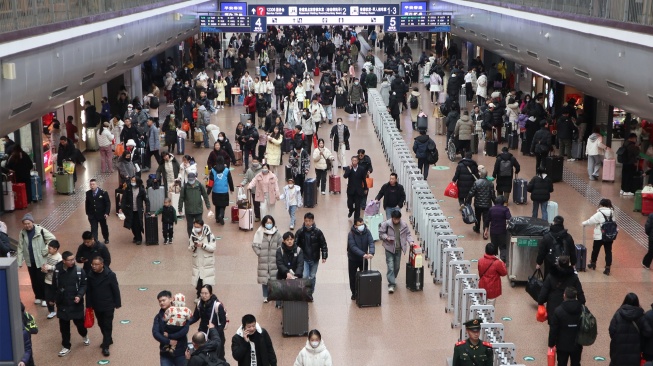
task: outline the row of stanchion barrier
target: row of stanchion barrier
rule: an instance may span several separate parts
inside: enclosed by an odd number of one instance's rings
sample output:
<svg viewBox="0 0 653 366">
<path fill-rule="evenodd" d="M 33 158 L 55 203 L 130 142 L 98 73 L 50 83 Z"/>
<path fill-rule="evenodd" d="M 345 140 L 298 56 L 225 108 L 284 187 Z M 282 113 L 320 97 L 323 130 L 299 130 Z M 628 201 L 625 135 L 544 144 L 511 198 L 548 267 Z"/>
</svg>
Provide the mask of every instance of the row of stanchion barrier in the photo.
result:
<svg viewBox="0 0 653 366">
<path fill-rule="evenodd" d="M 414 228 L 425 256 L 424 265 L 425 274 L 430 274 L 434 283 L 440 285 L 439 297 L 446 299 L 445 312 L 453 315 L 451 328 L 460 328 L 459 340 L 466 339 L 466 332 L 463 323 L 471 319 L 478 318 L 482 319 L 481 339 L 492 344 L 494 351 L 494 365 L 516 365 L 516 348 L 514 343 L 505 342 L 504 325 L 495 319 L 495 306 L 487 304 L 485 289 L 478 288 L 479 280 L 478 274 L 472 273 L 471 261 L 464 258 L 464 249 L 457 246 L 458 237 L 453 231 L 434 194 L 418 168 L 411 150 L 397 129 L 394 121 L 388 112 L 380 94 L 376 89 L 369 89 L 368 94 L 368 104 L 376 135 L 380 141 L 384 155 L 393 172 L 398 173 L 398 182 L 403 185 L 406 192 L 406 208 L 410 215 L 409 221 Z M 452 359 L 448 356 L 446 365 L 451 365 Z"/>
</svg>

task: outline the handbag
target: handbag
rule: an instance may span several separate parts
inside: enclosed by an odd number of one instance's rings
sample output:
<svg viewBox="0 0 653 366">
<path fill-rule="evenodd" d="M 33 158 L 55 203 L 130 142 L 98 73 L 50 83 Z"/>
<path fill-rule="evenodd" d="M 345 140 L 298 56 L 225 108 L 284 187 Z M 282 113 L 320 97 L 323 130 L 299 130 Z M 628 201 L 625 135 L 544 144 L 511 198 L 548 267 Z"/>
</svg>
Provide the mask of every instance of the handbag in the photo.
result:
<svg viewBox="0 0 653 366">
<path fill-rule="evenodd" d="M 368 189 L 373 188 L 373 182 L 374 182 L 372 177 L 367 177 L 366 180 L 366 184 Z"/>
<path fill-rule="evenodd" d="M 87 307 L 85 311 L 84 323 L 84 327 L 87 328 L 92 328 L 94 324 L 95 319 L 94 315 L 94 311 L 92 307 Z"/>
<path fill-rule="evenodd" d="M 231 90 L 231 94 L 233 95 L 237 95 L 241 94 L 241 88 L 239 87 L 232 87 Z"/>
<path fill-rule="evenodd" d="M 445 196 L 453 198 L 458 198 L 459 192 L 457 185 L 455 182 L 450 182 L 445 189 L 444 194 Z"/>
<path fill-rule="evenodd" d="M 243 190 L 243 186 L 238 188 L 237 200 L 236 204 L 239 209 L 248 209 L 250 208 L 250 204 L 244 189 Z"/>
<path fill-rule="evenodd" d="M 268 300 L 285 301 L 313 301 L 312 294 L 311 295 L 313 286 L 312 281 L 313 280 L 301 278 L 294 278 L 296 279 L 274 280 L 269 280 L 268 285 L 269 291 Z"/>
<path fill-rule="evenodd" d="M 181 129 L 186 132 L 188 132 L 190 131 L 190 127 L 191 127 L 189 122 L 188 121 L 184 121 L 182 124 Z"/>
<path fill-rule="evenodd" d="M 540 269 L 536 269 L 532 275 L 528 277 L 528 280 L 526 286 L 526 292 L 537 302 L 540 293 L 543 286 L 543 281 L 544 277 L 542 272 Z"/>
<path fill-rule="evenodd" d="M 350 114 L 352 114 L 354 111 L 353 105 L 351 103 L 347 105 L 344 108 L 345 113 Z"/>
<path fill-rule="evenodd" d="M 317 134 L 314 134 L 313 137 L 313 144 L 314 148 L 318 148 L 318 141 Z"/>
</svg>

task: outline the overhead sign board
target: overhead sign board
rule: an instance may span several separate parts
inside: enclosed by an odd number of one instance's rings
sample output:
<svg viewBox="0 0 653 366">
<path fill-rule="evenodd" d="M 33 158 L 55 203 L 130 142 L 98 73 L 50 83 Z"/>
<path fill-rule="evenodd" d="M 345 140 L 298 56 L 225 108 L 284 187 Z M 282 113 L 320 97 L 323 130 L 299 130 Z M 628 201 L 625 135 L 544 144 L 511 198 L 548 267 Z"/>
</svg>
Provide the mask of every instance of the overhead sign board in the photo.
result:
<svg viewBox="0 0 653 366">
<path fill-rule="evenodd" d="M 251 17 L 250 18 L 250 32 L 255 33 L 267 33 L 266 17 L 253 16 Z"/>
<path fill-rule="evenodd" d="M 401 15 L 424 15 L 428 11 L 428 7 L 427 2 L 401 2 Z"/>
<path fill-rule="evenodd" d="M 418 16 L 386 16 L 384 20 L 384 32 L 429 32 L 433 33 L 440 32 L 450 32 L 451 28 L 451 15 L 433 14 Z"/>
<path fill-rule="evenodd" d="M 214 33 L 223 32 L 251 32 L 249 17 L 245 16 L 208 15 L 200 15 L 199 18 L 200 28 L 200 32 Z"/>
<path fill-rule="evenodd" d="M 243 16 L 247 15 L 247 2 L 220 2 L 220 12 L 224 15 L 239 15 Z"/>
<path fill-rule="evenodd" d="M 383 17 L 387 15 L 398 15 L 400 11 L 398 4 L 367 4 L 363 6 L 357 5 L 323 5 L 311 4 L 309 5 L 248 5 L 248 14 L 252 16 L 267 17 L 267 23 L 273 25 L 292 25 L 299 24 L 312 25 L 335 24 L 383 24 Z"/>
</svg>

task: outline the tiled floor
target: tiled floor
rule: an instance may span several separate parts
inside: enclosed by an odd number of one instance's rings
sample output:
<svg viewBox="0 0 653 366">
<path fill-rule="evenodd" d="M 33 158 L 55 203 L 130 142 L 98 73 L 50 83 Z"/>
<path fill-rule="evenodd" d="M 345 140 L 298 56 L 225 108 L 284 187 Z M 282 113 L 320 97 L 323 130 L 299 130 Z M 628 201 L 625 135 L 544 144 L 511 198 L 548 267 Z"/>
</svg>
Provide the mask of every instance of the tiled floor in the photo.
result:
<svg viewBox="0 0 653 366">
<path fill-rule="evenodd" d="M 319 268 L 314 303 L 310 304 L 310 327 L 319 329 L 336 365 L 391 365 L 409 362 L 413 365 L 443 364 L 459 337 L 459 331 L 450 328 L 451 315 L 444 312 L 445 302 L 438 296 L 439 286 L 426 281 L 424 292 L 411 293 L 401 285 L 395 294 L 383 293 L 383 305 L 379 308 L 358 309 L 349 298 L 346 251 L 346 237 L 352 223 L 346 216 L 346 195 L 319 195 L 316 209 L 299 209 L 298 217 L 309 211 L 316 213 L 316 225 L 324 231 L 330 250 L 328 261 Z M 90 330 L 92 346 L 84 347 L 79 336 L 73 335 L 72 352 L 64 358 L 55 357 L 60 348 L 60 337 L 56 320 L 47 320 L 45 308 L 35 308 L 26 269 L 20 271 L 21 297 L 36 318 L 41 331 L 33 338 L 37 365 L 91 365 L 108 358 L 111 365 L 158 365 L 158 345 L 151 336 L 152 317 L 159 310 L 155 297 L 162 288 L 184 293 L 191 299 L 194 291 L 191 281 L 191 259 L 184 240 L 185 222 L 177 224 L 174 246 L 137 246 L 131 243 L 131 233 L 122 228 L 122 223 L 113 214 L 110 220 L 112 269 L 118 274 L 124 307 L 116 311 L 114 326 L 115 343 L 110 357 L 102 357 L 99 347 L 100 333 L 97 327 Z M 580 243 L 582 236 L 581 222 L 594 213 L 598 197 L 609 197 L 620 210 L 621 234 L 616 242 L 612 275 L 607 277 L 597 270 L 579 274 L 590 306 L 599 323 L 599 338 L 594 345 L 584 350 L 583 365 L 598 365 L 606 363 L 594 361 L 595 356 L 608 357 L 609 336 L 606 331 L 610 320 L 628 290 L 638 293 L 642 304 L 651 304 L 651 273 L 641 268 L 640 262 L 645 250 L 641 244 L 641 226 L 645 219 L 632 211 L 633 199 L 619 197 L 619 183 L 587 182 L 584 161 L 566 163 L 565 182 L 555 184 L 553 199 L 560 204 L 559 214 L 566 218 L 569 231 Z M 241 232 L 234 223 L 223 226 L 211 225 L 219 239 L 216 254 L 216 293 L 227 307 L 231 323 L 227 331 L 227 349 L 243 314 L 252 313 L 271 334 L 280 365 L 291 365 L 306 339 L 281 336 L 281 312 L 271 303 L 263 304 L 260 286 L 256 282 L 256 257 L 251 249 L 253 232 Z M 497 320 L 505 317 L 506 339 L 516 344 L 520 361 L 532 365 L 545 365 L 547 325 L 534 321 L 536 306 L 520 285 L 512 289 L 504 279 L 503 295 L 497 302 Z M 88 226 L 78 194 L 71 197 L 56 195 L 48 179 L 44 201 L 3 217 L 10 227 L 10 235 L 17 236 L 23 213 L 32 212 L 37 221 L 46 220 L 62 244 L 62 250 L 75 250 L 81 241 L 81 233 Z M 337 117 L 342 117 L 352 132 L 351 153 L 364 147 L 374 163 L 375 194 L 390 173 L 367 115 L 357 121 L 340 110 L 334 110 Z M 456 234 L 464 235 L 458 243 L 465 248 L 465 259 L 482 257 L 484 241 L 459 219 L 457 201 L 446 199 L 441 204 L 445 213 L 455 217 L 451 223 Z M 450 170 L 432 170 L 428 180 L 438 198 L 453 175 L 456 166 L 443 156 L 444 136 L 435 136 L 442 156 L 440 164 Z M 232 137 L 241 106 L 220 110 L 212 122 Z M 99 153 L 88 153 L 86 167 L 80 169 L 78 186 L 99 172 Z M 517 153 L 524 178 L 534 175 L 534 159 Z M 281 202 L 272 210 L 282 232 L 288 227 L 288 216 Z M 195 156 L 200 165 L 204 165 L 209 150 L 193 148 L 187 143 L 187 153 Z M 407 111 L 402 116 L 405 139 L 411 143 L 414 136 Z M 373 266 L 385 275 L 386 267 L 379 242 Z M 532 207 L 510 204 L 512 215 L 529 215 Z M 102 187 L 112 193 L 118 181 L 115 174 L 103 180 Z M 494 157 L 474 156 L 480 164 L 493 165 Z M 526 362 L 520 359 L 531 355 L 536 361 Z M 397 282 L 404 283 L 403 268 Z M 423 96 L 423 106 L 430 106 L 427 97 Z M 604 261 L 602 255 L 598 262 L 602 269 Z M 56 218 L 66 218 L 62 224 Z M 236 182 L 243 178 L 237 173 Z"/>
</svg>

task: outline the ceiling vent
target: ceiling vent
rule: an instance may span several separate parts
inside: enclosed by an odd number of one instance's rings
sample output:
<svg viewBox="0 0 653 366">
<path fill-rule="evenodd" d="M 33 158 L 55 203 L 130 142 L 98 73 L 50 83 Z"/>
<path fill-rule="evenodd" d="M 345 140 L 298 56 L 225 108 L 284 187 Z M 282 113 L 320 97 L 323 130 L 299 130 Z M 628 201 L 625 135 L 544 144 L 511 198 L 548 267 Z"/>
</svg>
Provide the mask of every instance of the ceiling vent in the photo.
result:
<svg viewBox="0 0 653 366">
<path fill-rule="evenodd" d="M 10 115 L 10 118 L 15 116 L 26 111 L 31 108 L 32 104 L 32 102 L 29 102 L 17 108 L 13 109 Z"/>
<path fill-rule="evenodd" d="M 462 27 L 459 27 L 460 30 L 465 31 L 465 28 L 461 26 Z"/>
<path fill-rule="evenodd" d="M 155 48 L 159 48 L 157 47 L 161 46 L 162 42 L 158 42 L 155 46 Z"/>
<path fill-rule="evenodd" d="M 591 81 L 591 78 L 588 72 L 585 71 L 577 68 L 574 68 L 574 74 L 578 76 L 587 79 Z"/>
<path fill-rule="evenodd" d="M 177 37 L 180 37 L 183 33 L 184 32 L 179 32 L 177 35 Z"/>
<path fill-rule="evenodd" d="M 650 103 L 653 104 L 653 95 L 647 94 L 647 98 L 648 97 Z"/>
<path fill-rule="evenodd" d="M 519 48 L 515 45 L 513 44 L 509 44 L 509 48 L 517 52 L 519 52 Z"/>
<path fill-rule="evenodd" d="M 185 30 L 185 33 L 191 32 L 190 31 L 194 28 L 189 28 Z"/>
<path fill-rule="evenodd" d="M 494 40 L 495 44 L 502 46 L 502 42 L 498 39 L 495 38 Z"/>
<path fill-rule="evenodd" d="M 530 51 L 527 50 L 527 54 L 532 57 L 538 59 L 539 59 L 538 54 L 534 52 Z"/>
<path fill-rule="evenodd" d="M 561 65 L 559 61 L 548 58 L 548 60 L 547 58 L 549 64 L 556 67 L 561 68 Z"/>
<path fill-rule="evenodd" d="M 127 63 L 135 58 L 135 54 L 133 54 L 129 56 L 125 59 L 124 63 Z"/>
<path fill-rule="evenodd" d="M 141 52 L 141 54 L 143 54 L 147 53 L 150 49 L 150 47 L 148 47 L 144 48 Z"/>
<path fill-rule="evenodd" d="M 82 85 L 87 82 L 94 78 L 95 74 L 94 72 L 83 77 L 80 83 L 80 85 Z"/>
<path fill-rule="evenodd" d="M 612 89 L 622 93 L 625 94 L 627 94 L 627 92 L 624 85 L 608 80 L 606 80 L 607 85 Z"/>
<path fill-rule="evenodd" d="M 486 35 L 482 33 L 479 35 L 482 35 L 480 36 L 486 40 L 488 40 L 488 39 L 487 35 Z"/>
<path fill-rule="evenodd" d="M 169 37 L 166 41 L 166 43 L 171 41 L 173 38 L 174 37 Z"/>
<path fill-rule="evenodd" d="M 67 91 L 68 87 L 69 86 L 66 86 L 53 90 L 49 99 L 51 99 L 55 98 L 63 94 Z"/>
<path fill-rule="evenodd" d="M 117 62 L 115 62 L 105 68 L 105 73 L 109 72 L 111 70 L 117 66 Z"/>
<path fill-rule="evenodd" d="M 469 32 L 474 35 L 476 36 L 476 32 L 472 30 L 469 31 Z"/>
</svg>

